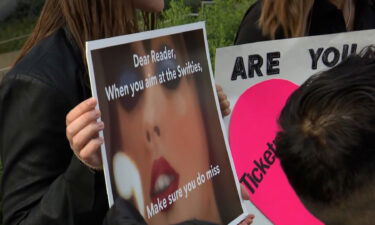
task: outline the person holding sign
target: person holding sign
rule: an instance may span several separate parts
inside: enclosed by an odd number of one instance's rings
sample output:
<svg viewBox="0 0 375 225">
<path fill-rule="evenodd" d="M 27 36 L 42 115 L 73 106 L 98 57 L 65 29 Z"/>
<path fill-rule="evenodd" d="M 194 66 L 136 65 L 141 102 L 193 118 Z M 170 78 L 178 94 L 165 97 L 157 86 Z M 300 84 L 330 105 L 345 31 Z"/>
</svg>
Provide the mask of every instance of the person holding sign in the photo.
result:
<svg viewBox="0 0 375 225">
<path fill-rule="evenodd" d="M 95 121 L 100 117 L 100 112 L 95 110 L 96 100 L 92 98 L 88 84 L 85 54 L 85 41 L 138 32 L 138 21 L 135 10 L 137 8 L 142 11 L 155 12 L 163 9 L 164 0 L 131 0 L 115 1 L 99 0 L 95 1 L 77 0 L 46 0 L 39 19 L 33 32 L 23 48 L 15 65 L 3 79 L 0 90 L 0 149 L 3 168 L 2 187 L 3 224 L 36 224 L 40 225 L 55 224 L 71 225 L 76 224 L 101 224 L 108 209 L 103 173 L 99 170 L 94 170 L 101 167 L 101 160 L 97 150 L 103 141 L 97 137 L 97 131 L 104 129 L 104 124 Z M 144 21 L 145 26 L 153 27 L 148 21 Z"/>
<path fill-rule="evenodd" d="M 129 207 L 128 201 L 136 207 L 140 218 L 149 224 L 174 224 L 188 220 L 197 219 L 225 225 L 242 213 L 237 192 L 228 158 L 213 91 L 202 24 L 191 24 L 191 25 L 173 28 L 173 33 L 169 33 L 172 29 L 167 29 L 144 33 L 113 38 L 108 42 L 104 40 L 87 43 L 90 71 L 93 93 L 98 99 L 102 115 L 101 119 L 106 125 L 103 135 L 105 139 L 105 155 L 103 167 L 108 172 L 111 183 L 108 188 L 109 201 L 114 203 L 114 215 L 108 218 L 108 224 L 116 224 L 120 220 L 128 220 L 126 211 Z M 142 57 L 143 64 L 138 63 Z"/>
<path fill-rule="evenodd" d="M 350 31 L 370 29 L 375 29 L 375 0 L 362 0 L 358 1 L 352 0 L 306 0 L 302 1 L 282 0 L 275 1 L 259 0 L 251 6 L 244 17 L 239 29 L 235 41 L 235 45 L 270 40 L 297 37 L 327 34 Z"/>
<path fill-rule="evenodd" d="M 80 117 L 81 123 L 73 123 L 84 107 L 81 107 L 66 120 L 66 113 L 91 95 L 88 82 L 85 54 L 85 41 L 135 32 L 139 31 L 135 8 L 145 11 L 160 11 L 163 7 L 163 0 L 138 0 L 133 2 L 129 0 L 114 1 L 102 0 L 89 1 L 85 0 L 46 0 L 39 19 L 33 32 L 21 51 L 19 59 L 2 81 L 0 91 L 0 148 L 3 171 L 1 193 L 2 197 L 3 223 L 8 225 L 23 224 L 35 224 L 40 225 L 59 224 L 70 225 L 82 224 L 101 225 L 108 208 L 103 172 L 90 169 L 83 162 L 95 168 L 100 167 L 100 158 L 85 160 L 92 147 L 96 148 L 101 144 L 101 139 L 93 138 L 83 152 L 77 152 L 75 157 L 66 136 L 66 123 L 74 126 L 69 128 L 68 133 L 74 133 L 89 121 L 90 127 L 81 133 L 88 133 L 102 129 L 104 125 L 94 122 L 101 114 L 93 109 L 97 101 L 90 99 L 83 104 L 93 110 Z M 71 147 L 77 147 L 76 142 Z"/>
<path fill-rule="evenodd" d="M 326 224 L 337 224 L 352 225 L 356 224 L 367 225 L 374 224 L 373 216 L 375 212 L 374 204 L 375 200 L 375 169 L 374 165 L 375 157 L 375 52 L 373 47 L 365 51 L 360 55 L 351 56 L 335 68 L 316 74 L 303 83 L 290 97 L 283 109 L 278 120 L 280 128 L 275 140 L 276 152 L 282 167 L 291 185 L 308 210 Z"/>
</svg>

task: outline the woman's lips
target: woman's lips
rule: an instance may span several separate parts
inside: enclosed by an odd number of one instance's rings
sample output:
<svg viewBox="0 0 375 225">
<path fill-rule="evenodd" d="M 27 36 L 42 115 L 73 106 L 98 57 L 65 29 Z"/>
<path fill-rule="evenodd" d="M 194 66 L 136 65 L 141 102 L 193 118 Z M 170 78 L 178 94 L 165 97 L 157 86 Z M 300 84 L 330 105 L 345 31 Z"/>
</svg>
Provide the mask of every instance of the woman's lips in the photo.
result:
<svg viewBox="0 0 375 225">
<path fill-rule="evenodd" d="M 169 204 L 168 200 L 168 196 L 173 193 L 178 189 L 179 181 L 179 176 L 177 173 L 168 162 L 164 157 L 162 157 L 156 160 L 155 160 L 152 166 L 151 179 L 151 185 L 150 192 L 151 200 L 153 204 L 157 204 L 157 200 L 162 201 L 166 198 L 167 203 L 167 207 L 163 211 L 171 208 L 172 204 Z"/>
</svg>

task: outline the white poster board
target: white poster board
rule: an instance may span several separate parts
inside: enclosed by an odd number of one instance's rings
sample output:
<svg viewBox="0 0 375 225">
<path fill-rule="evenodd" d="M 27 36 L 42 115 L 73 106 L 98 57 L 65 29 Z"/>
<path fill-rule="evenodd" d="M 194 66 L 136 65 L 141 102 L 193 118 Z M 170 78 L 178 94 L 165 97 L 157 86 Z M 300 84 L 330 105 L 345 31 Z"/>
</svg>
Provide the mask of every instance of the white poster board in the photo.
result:
<svg viewBox="0 0 375 225">
<path fill-rule="evenodd" d="M 226 125 L 229 132 L 229 141 L 239 181 L 247 187 L 252 202 L 259 209 L 275 224 L 295 225 L 302 224 L 322 224 L 306 210 L 289 185 L 287 180 L 274 153 L 275 149 L 273 140 L 278 129 L 276 121 L 279 113 L 289 95 L 311 75 L 335 66 L 352 53 L 359 53 L 364 47 L 375 44 L 375 30 L 369 30 L 328 35 L 298 38 L 261 42 L 217 49 L 216 58 L 215 78 L 217 83 L 222 86 L 229 99 L 233 111 L 225 120 Z"/>
<path fill-rule="evenodd" d="M 239 187 L 225 134 L 212 75 L 204 22 L 187 25 L 87 42 L 87 58 L 92 92 L 94 97 L 98 99 L 98 107 L 101 111 L 105 129 L 99 134 L 106 142 L 101 148 L 108 196 L 110 205 L 124 206 L 129 202 L 134 205 L 148 224 L 175 224 L 196 219 L 215 223 L 238 224 L 245 216 L 243 203 L 240 198 Z"/>
</svg>

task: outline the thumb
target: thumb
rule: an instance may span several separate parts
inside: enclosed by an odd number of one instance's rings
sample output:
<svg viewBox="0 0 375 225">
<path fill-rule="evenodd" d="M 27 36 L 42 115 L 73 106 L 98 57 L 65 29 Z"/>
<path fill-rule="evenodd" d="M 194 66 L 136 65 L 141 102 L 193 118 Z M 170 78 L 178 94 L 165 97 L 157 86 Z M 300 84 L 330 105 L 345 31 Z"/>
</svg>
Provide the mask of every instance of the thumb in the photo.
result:
<svg viewBox="0 0 375 225">
<path fill-rule="evenodd" d="M 250 198 L 250 197 L 248 193 L 248 192 L 243 184 L 240 185 L 241 192 L 241 196 L 243 200 L 249 200 Z"/>
</svg>

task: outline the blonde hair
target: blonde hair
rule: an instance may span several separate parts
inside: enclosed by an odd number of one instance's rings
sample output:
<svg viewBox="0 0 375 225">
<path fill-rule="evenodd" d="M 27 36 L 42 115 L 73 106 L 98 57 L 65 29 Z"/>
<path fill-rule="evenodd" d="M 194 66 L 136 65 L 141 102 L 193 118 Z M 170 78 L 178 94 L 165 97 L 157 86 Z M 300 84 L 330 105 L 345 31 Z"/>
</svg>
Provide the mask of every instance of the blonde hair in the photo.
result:
<svg viewBox="0 0 375 225">
<path fill-rule="evenodd" d="M 268 36 L 272 39 L 275 39 L 276 32 L 280 29 L 282 29 L 284 36 L 288 38 L 295 37 L 300 37 L 305 35 L 307 24 L 306 26 L 309 13 L 310 12 L 314 2 L 314 0 L 262 0 L 262 9 L 259 21 L 259 25 L 262 31 L 263 35 Z"/>
</svg>

